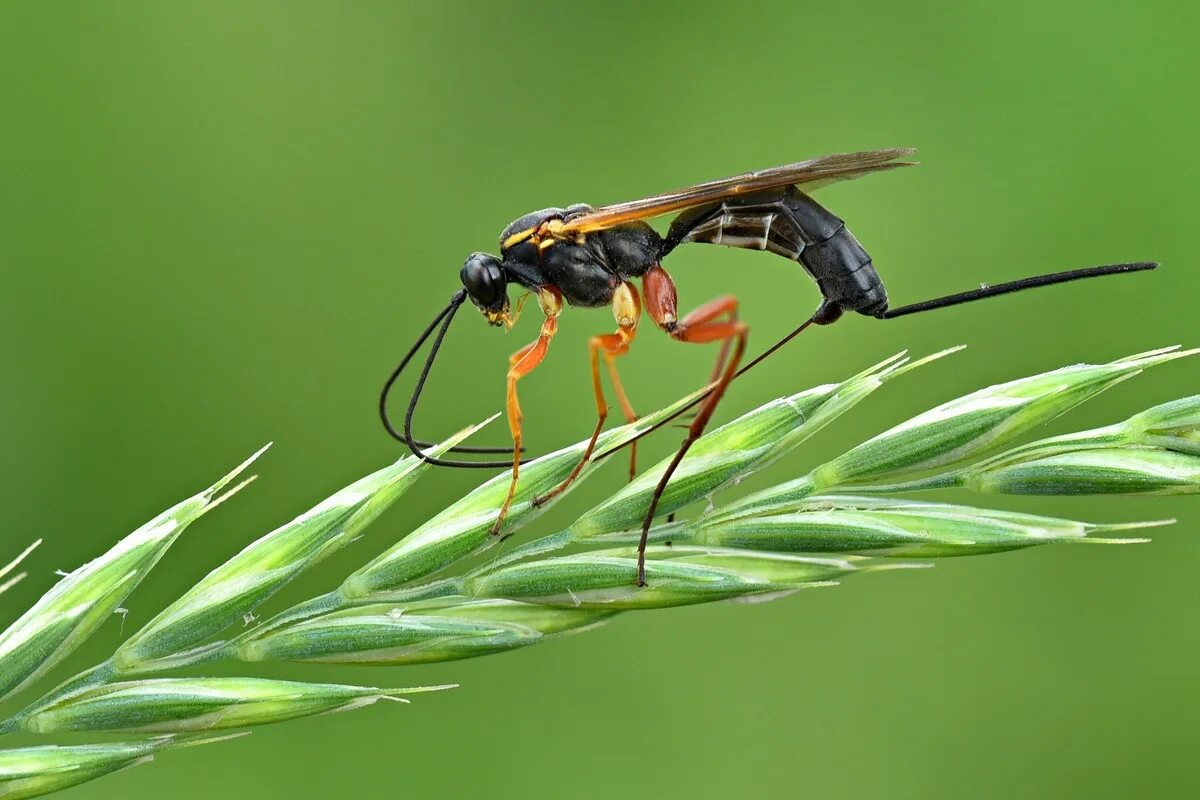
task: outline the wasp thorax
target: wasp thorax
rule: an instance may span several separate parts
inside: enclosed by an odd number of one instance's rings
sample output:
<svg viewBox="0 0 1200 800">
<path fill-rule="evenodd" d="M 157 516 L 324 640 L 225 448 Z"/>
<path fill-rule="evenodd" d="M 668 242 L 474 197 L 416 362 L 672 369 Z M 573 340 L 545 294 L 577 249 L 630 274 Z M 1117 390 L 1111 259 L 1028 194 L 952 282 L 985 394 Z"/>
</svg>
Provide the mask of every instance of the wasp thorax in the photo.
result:
<svg viewBox="0 0 1200 800">
<path fill-rule="evenodd" d="M 473 253 L 465 262 L 460 272 L 460 278 L 472 301 L 476 306 L 485 312 L 499 313 L 507 307 L 508 301 L 506 287 L 507 282 L 499 259 L 495 256 L 485 253 Z"/>
</svg>

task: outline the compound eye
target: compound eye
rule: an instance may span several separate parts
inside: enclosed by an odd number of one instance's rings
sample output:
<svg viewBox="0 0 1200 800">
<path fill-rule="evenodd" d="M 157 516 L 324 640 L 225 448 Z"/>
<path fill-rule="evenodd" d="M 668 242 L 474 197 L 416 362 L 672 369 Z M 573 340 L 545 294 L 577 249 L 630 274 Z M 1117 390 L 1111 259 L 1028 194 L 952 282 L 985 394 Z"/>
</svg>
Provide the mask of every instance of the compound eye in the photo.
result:
<svg viewBox="0 0 1200 800">
<path fill-rule="evenodd" d="M 476 253 L 469 257 L 460 271 L 461 280 L 475 304 L 482 308 L 493 308 L 502 304 L 505 294 L 506 282 L 498 260 L 495 256 L 482 253 Z"/>
</svg>

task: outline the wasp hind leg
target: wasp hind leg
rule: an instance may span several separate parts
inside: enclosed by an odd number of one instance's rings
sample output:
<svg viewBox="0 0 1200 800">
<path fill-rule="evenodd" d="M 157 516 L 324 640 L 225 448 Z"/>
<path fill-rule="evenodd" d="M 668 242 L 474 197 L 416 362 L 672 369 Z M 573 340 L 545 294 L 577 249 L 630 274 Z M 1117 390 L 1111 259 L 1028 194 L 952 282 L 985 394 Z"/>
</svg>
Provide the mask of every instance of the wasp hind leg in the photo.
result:
<svg viewBox="0 0 1200 800">
<path fill-rule="evenodd" d="M 676 317 L 677 297 L 675 287 L 668 273 L 656 265 L 646 273 L 643 284 L 648 313 L 658 326 L 677 341 L 696 343 L 722 342 L 722 352 L 718 359 L 719 374 L 711 391 L 690 423 L 686 436 L 656 486 L 644 518 L 638 549 L 637 586 L 645 586 L 645 554 L 650 528 L 663 494 L 673 474 L 692 445 L 702 435 L 726 390 L 736 373 L 745 351 L 749 326 L 737 319 L 738 301 L 733 295 L 719 298 L 701 306 L 680 320 Z"/>
<path fill-rule="evenodd" d="M 618 325 L 617 333 L 594 336 L 589 341 L 590 364 L 597 410 L 597 422 L 587 446 L 580 460 L 565 480 L 546 494 L 534 499 L 534 505 L 538 507 L 564 492 L 578 477 L 593 455 L 595 447 L 608 415 L 608 407 L 603 390 L 600 371 L 600 356 L 603 354 L 614 390 L 627 422 L 635 422 L 638 418 L 625 392 L 616 366 L 615 359 L 626 354 L 635 337 L 641 313 L 641 303 L 636 288 L 626 281 L 617 289 L 612 302 L 613 313 Z M 632 481 L 636 471 L 636 441 L 631 446 L 629 477 Z"/>
<path fill-rule="evenodd" d="M 708 385 L 716 384 L 721 377 L 726 367 L 727 362 L 734 340 L 730 339 L 723 340 L 708 381 Z M 681 415 L 680 423 L 675 427 L 686 428 L 696 416 L 699 411 L 692 411 Z M 737 311 L 735 307 L 728 315 L 728 321 L 737 322 Z M 668 521 L 674 521 L 674 513 L 668 516 Z M 636 439 L 633 444 L 636 445 Z"/>
<path fill-rule="evenodd" d="M 517 390 L 517 384 L 520 379 L 534 370 L 544 359 L 553 338 L 557 331 L 557 316 L 561 309 L 561 298 L 555 290 L 543 289 L 538 299 L 547 316 L 537 340 L 519 350 L 510 357 L 507 378 L 506 411 L 514 446 L 514 455 L 510 485 L 506 498 L 492 527 L 492 535 L 499 535 L 516 493 L 519 477 L 521 458 L 523 417 L 521 412 Z"/>
</svg>

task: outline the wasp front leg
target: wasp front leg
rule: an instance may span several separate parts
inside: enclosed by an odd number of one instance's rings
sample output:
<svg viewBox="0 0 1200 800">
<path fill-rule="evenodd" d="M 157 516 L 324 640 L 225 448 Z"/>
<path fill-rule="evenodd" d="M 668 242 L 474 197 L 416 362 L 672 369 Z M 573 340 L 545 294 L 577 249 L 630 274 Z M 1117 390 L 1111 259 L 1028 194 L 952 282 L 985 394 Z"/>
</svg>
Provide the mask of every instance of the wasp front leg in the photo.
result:
<svg viewBox="0 0 1200 800">
<path fill-rule="evenodd" d="M 630 282 L 624 282 L 616 289 L 611 306 L 619 329 L 616 333 L 594 336 L 589 341 L 590 364 L 597 410 L 597 422 L 587 446 L 580 460 L 565 480 L 549 492 L 533 500 L 535 505 L 542 505 L 565 491 L 576 479 L 591 459 L 598 439 L 608 415 L 608 407 L 602 385 L 600 369 L 600 356 L 604 357 L 617 398 L 627 421 L 632 423 L 638 418 L 626 395 L 615 364 L 615 358 L 626 354 L 636 335 L 637 326 L 641 315 L 641 303 L 636 289 Z M 630 480 L 634 477 L 636 467 L 636 441 L 631 445 Z"/>
<path fill-rule="evenodd" d="M 539 303 L 546 317 L 537 340 L 513 354 L 507 376 L 506 411 L 514 446 L 512 473 L 509 491 L 492 528 L 492 535 L 499 535 L 505 519 L 514 499 L 519 478 L 522 443 L 522 417 L 516 385 L 520 379 L 534 370 L 542 361 L 557 330 L 557 320 L 562 308 L 562 295 L 556 288 L 548 287 L 540 290 L 538 295 Z"/>
</svg>

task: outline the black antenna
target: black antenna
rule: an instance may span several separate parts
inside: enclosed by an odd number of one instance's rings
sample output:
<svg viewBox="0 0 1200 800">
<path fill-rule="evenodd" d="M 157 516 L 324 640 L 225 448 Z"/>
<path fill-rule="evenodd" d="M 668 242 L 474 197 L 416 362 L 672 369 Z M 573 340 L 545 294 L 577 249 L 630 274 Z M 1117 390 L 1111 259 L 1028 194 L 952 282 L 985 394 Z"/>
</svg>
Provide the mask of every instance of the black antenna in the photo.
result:
<svg viewBox="0 0 1200 800">
<path fill-rule="evenodd" d="M 990 286 L 984 286 L 978 289 L 933 299 L 889 310 L 880 315 L 879 319 L 891 319 L 899 317 L 962 304 L 1029 289 L 1095 277 L 1156 269 L 1158 264 L 1154 262 L 1136 262 L 1132 263 L 1100 266 L 1047 274 Z"/>
<path fill-rule="evenodd" d="M 456 313 L 466 299 L 466 290 L 461 290 L 453 295 L 448 305 L 438 313 L 406 353 L 385 382 L 379 398 L 379 412 L 384 427 L 392 437 L 407 444 L 411 451 L 423 460 L 433 465 L 463 468 L 498 468 L 511 466 L 512 461 L 453 461 L 425 455 L 422 450 L 434 445 L 412 436 L 412 420 L 427 378 L 443 340 Z M 400 375 L 437 327 L 441 324 L 411 397 L 405 415 L 403 432 L 398 431 L 391 422 L 387 407 L 387 402 L 390 392 Z M 481 454 L 498 453 L 513 454 L 513 448 L 457 446 L 450 448 L 448 452 Z"/>
</svg>

